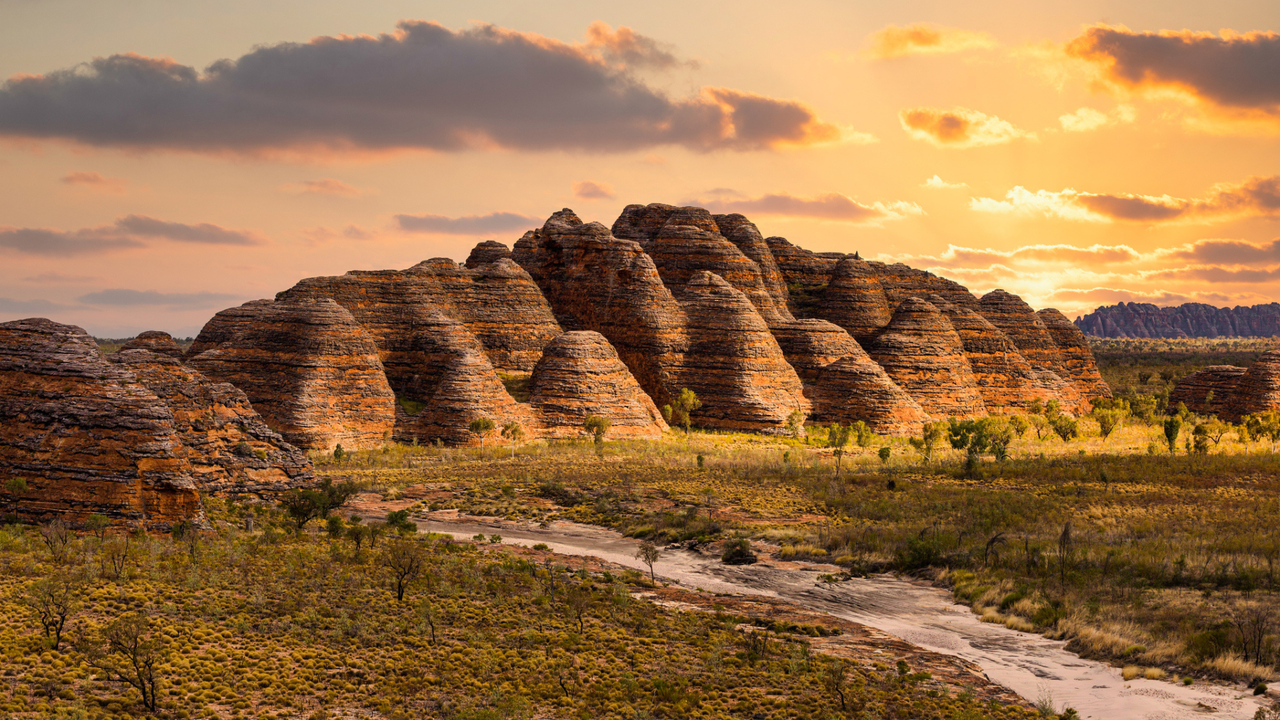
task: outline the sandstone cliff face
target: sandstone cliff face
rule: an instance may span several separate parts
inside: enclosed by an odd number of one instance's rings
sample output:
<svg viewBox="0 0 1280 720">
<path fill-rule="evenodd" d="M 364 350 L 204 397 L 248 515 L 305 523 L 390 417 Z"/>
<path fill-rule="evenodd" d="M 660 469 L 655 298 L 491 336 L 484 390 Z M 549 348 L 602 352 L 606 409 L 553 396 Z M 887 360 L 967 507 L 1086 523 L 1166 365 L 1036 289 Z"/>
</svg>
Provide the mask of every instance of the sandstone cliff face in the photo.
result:
<svg viewBox="0 0 1280 720">
<path fill-rule="evenodd" d="M 347 449 L 375 448 L 390 438 L 395 419 L 394 396 L 384 374 L 375 342 L 356 322 L 350 312 L 331 300 L 288 299 L 270 303 L 257 302 L 230 317 L 251 317 L 232 338 L 187 359 L 192 367 L 215 381 L 228 382 L 243 391 L 265 422 L 292 444 L 305 449 L 332 450 L 338 443 Z M 227 324 L 215 316 L 209 336 L 222 337 Z M 206 347 L 212 342 L 203 330 L 200 339 Z"/>
<path fill-rule="evenodd" d="M 877 434 L 901 436 L 919 433 L 929 416 L 915 399 L 890 378 L 884 369 L 863 353 L 847 355 L 824 368 L 810 393 L 814 408 L 813 420 L 823 422 L 839 422 L 847 424 L 863 420 Z"/>
<path fill-rule="evenodd" d="M 217 313 L 203 328 L 185 354 L 188 359 L 208 350 L 215 348 L 252 329 L 266 309 L 272 307 L 274 301 L 267 299 L 248 302 L 236 307 L 226 309 Z"/>
<path fill-rule="evenodd" d="M 1041 318 L 1019 297 L 1003 290 L 994 290 L 981 298 L 977 310 L 981 315 L 1006 334 L 1033 369 L 1042 373 L 1053 373 L 1057 379 L 1042 375 L 1047 384 L 1061 384 L 1060 402 L 1064 410 L 1075 412 L 1083 410 L 1084 397 L 1074 383 L 1064 355 Z"/>
<path fill-rule="evenodd" d="M 723 236 L 733 244 L 758 267 L 764 288 L 772 297 L 774 305 L 782 315 L 783 322 L 794 318 L 789 317 L 787 283 L 773 256 L 767 243 L 755 224 L 742 215 L 734 213 L 717 215 L 713 217 Z"/>
<path fill-rule="evenodd" d="M 1086 338 L 1083 333 L 1058 310 L 1050 308 L 1041 310 L 1036 313 L 1048 330 L 1060 352 L 1068 378 L 1085 399 L 1108 398 L 1112 396 L 1111 390 L 1101 376 Z"/>
<path fill-rule="evenodd" d="M 931 294 L 928 300 L 941 310 L 961 338 L 964 350 L 972 369 L 979 393 L 988 412 L 1000 413 L 1026 411 L 1036 400 L 1045 403 L 1058 398 L 1062 382 L 1050 380 L 1047 386 L 1044 375 L 1036 373 L 1005 334 L 976 312 L 953 304 L 937 294 Z"/>
<path fill-rule="evenodd" d="M 175 429 L 173 413 L 129 372 L 105 360 L 92 339 L 82 329 L 39 318 L 0 324 L 0 483 L 19 477 L 27 480 L 27 491 L 17 494 L 0 490 L 0 511 L 39 521 L 62 517 L 73 523 L 83 522 L 90 514 L 102 513 L 116 522 L 162 529 L 185 519 L 203 520 L 203 512 L 191 467 Z"/>
<path fill-rule="evenodd" d="M 545 435 L 551 437 L 577 437 L 583 434 L 583 424 L 588 416 L 597 415 L 610 419 L 611 425 L 608 436 L 612 438 L 658 438 L 668 428 L 655 404 L 644 392 L 603 335 L 588 330 L 564 333 L 549 344 L 530 378 L 530 405 Z"/>
<path fill-rule="evenodd" d="M 985 408 L 960 336 L 936 307 L 922 299 L 913 297 L 905 300 L 899 305 L 889 325 L 870 345 L 868 352 L 896 384 L 908 392 L 928 414 L 938 417 L 972 418 L 985 414 Z"/>
<path fill-rule="evenodd" d="M 464 264 L 467 268 L 472 269 L 495 262 L 501 259 L 510 259 L 512 255 L 511 250 L 503 243 L 491 240 L 487 240 L 479 243 L 473 248 Z"/>
<path fill-rule="evenodd" d="M 493 420 L 498 430 L 511 422 L 519 423 L 530 437 L 540 436 L 540 425 L 527 405 L 517 403 L 506 390 L 485 355 L 476 347 L 461 346 L 453 352 L 442 354 L 437 379 L 427 392 L 422 392 L 421 411 L 411 415 L 409 409 L 419 407 L 403 401 L 397 407 L 396 439 L 402 442 L 440 439 L 451 444 L 483 444 L 484 440 L 469 431 L 471 421 L 484 417 Z M 459 330 L 465 334 L 465 329 L 458 325 Z"/>
<path fill-rule="evenodd" d="M 1238 418 L 1231 408 L 1237 392 L 1237 388 L 1242 377 L 1246 372 L 1245 368 L 1227 365 L 1208 366 L 1207 368 L 1185 375 L 1170 392 L 1168 404 L 1171 411 L 1176 411 L 1179 404 L 1185 404 L 1187 408 L 1199 414 L 1210 415 L 1231 416 L 1234 422 Z"/>
<path fill-rule="evenodd" d="M 808 415 L 810 408 L 795 370 L 788 364 L 778 344 L 748 298 L 717 275 L 702 270 L 693 276 L 685 286 L 683 304 L 688 320 L 689 346 L 684 358 L 683 385 L 693 390 L 703 402 L 703 407 L 692 416 L 696 422 L 718 428 L 780 433 L 785 425 L 787 416 L 798 409 Z"/>
<path fill-rule="evenodd" d="M 1126 338 L 1233 337 L 1271 337 L 1280 335 L 1280 303 L 1221 308 L 1199 303 L 1190 303 L 1177 306 L 1161 307 L 1144 303 L 1120 303 L 1113 306 L 1103 306 L 1079 319 L 1076 323 L 1084 333 L 1097 337 Z"/>
<path fill-rule="evenodd" d="M 977 300 L 963 285 L 937 276 L 926 271 L 913 268 L 900 263 L 888 265 L 873 261 L 868 266 L 876 273 L 890 305 L 895 307 L 909 297 L 923 297 L 936 293 L 957 306 L 976 309 Z"/>
<path fill-rule="evenodd" d="M 145 331 L 127 342 L 121 347 L 121 351 L 140 349 L 146 350 L 170 357 L 179 359 L 183 357 L 184 352 L 175 340 L 168 333 L 160 331 Z"/>
<path fill-rule="evenodd" d="M 201 492 L 226 493 L 274 493 L 314 483 L 311 462 L 302 451 L 286 442 L 265 424 L 244 393 L 230 384 L 212 382 L 174 357 L 142 349 L 123 349 L 108 359 L 129 371 L 172 412 L 174 427 L 192 469 L 192 477 Z"/>
<path fill-rule="evenodd" d="M 884 290 L 869 264 L 857 257 L 846 257 L 838 262 L 833 271 L 829 282 L 821 294 L 821 300 L 812 312 L 815 316 L 829 321 L 845 329 L 860 342 L 868 342 L 891 321 L 892 311 Z"/>
<path fill-rule="evenodd" d="M 1273 350 L 1264 354 L 1248 367 L 1238 380 L 1234 392 L 1227 402 L 1222 416 L 1236 422 L 1245 415 L 1273 411 L 1280 411 L 1280 350 Z"/>
</svg>

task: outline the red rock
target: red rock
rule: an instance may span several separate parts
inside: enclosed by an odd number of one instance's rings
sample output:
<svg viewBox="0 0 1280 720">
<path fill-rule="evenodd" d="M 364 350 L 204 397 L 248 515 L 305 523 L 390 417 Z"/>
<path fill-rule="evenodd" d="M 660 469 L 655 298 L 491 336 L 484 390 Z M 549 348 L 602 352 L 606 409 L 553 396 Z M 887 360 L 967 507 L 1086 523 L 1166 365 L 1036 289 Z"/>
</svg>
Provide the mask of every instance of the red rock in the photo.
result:
<svg viewBox="0 0 1280 720">
<path fill-rule="evenodd" d="M 0 324 L 0 485 L 14 478 L 25 478 L 28 487 L 23 493 L 1 492 L 0 511 L 38 522 L 60 517 L 76 524 L 99 512 L 115 522 L 162 529 L 184 520 L 203 521 L 203 507 L 184 448 L 175 430 L 173 412 L 127 370 L 105 360 L 92 339 L 82 329 L 39 318 Z"/>
<path fill-rule="evenodd" d="M 144 349 L 171 357 L 181 359 L 184 353 L 182 349 L 178 344 L 168 333 L 160 331 L 147 331 L 128 341 L 121 347 L 121 351 L 139 349 Z"/>
<path fill-rule="evenodd" d="M 1198 414 L 1231 416 L 1235 422 L 1239 416 L 1231 410 L 1231 405 L 1236 396 L 1239 383 L 1247 368 L 1225 365 L 1216 365 L 1207 367 L 1187 375 L 1180 379 L 1169 395 L 1168 404 L 1170 412 L 1176 411 L 1179 404 L 1185 404 L 1187 408 Z"/>
<path fill-rule="evenodd" d="M 976 309 L 977 299 L 964 287 L 956 282 L 939 277 L 929 272 L 913 268 L 900 263 L 888 265 L 877 262 L 870 262 L 869 266 L 877 275 L 891 307 L 895 307 L 909 297 L 924 297 L 934 293 L 938 294 L 957 306 Z"/>
<path fill-rule="evenodd" d="M 684 358 L 682 384 L 695 392 L 704 404 L 693 416 L 695 422 L 716 428 L 768 432 L 782 432 L 789 415 L 798 409 L 808 415 L 810 406 L 795 370 L 789 365 L 767 325 L 744 294 L 713 273 L 701 270 L 685 284 L 682 305 L 688 318 L 689 347 Z"/>
<path fill-rule="evenodd" d="M 192 477 L 201 493 L 274 493 L 315 483 L 311 462 L 301 450 L 285 442 L 279 434 L 269 428 L 252 406 L 244 393 L 229 383 L 215 383 L 173 357 L 142 349 L 123 349 L 108 359 L 127 369 L 172 411 L 174 426 L 192 468 Z"/>
<path fill-rule="evenodd" d="M 825 367 L 813 387 L 811 395 L 814 407 L 813 419 L 822 422 L 839 422 L 847 424 L 864 421 L 872 431 L 884 435 L 904 436 L 918 433 L 929 417 L 916 400 L 889 377 L 883 368 L 863 354 L 850 354 Z"/>
<path fill-rule="evenodd" d="M 287 299 L 268 304 L 255 303 L 243 316 L 251 317 L 231 339 L 188 359 L 191 366 L 213 380 L 231 383 L 244 392 L 263 419 L 290 443 L 305 449 L 332 450 L 338 443 L 347 449 L 375 448 L 390 439 L 395 417 L 394 398 L 379 360 L 377 346 L 346 309 L 331 300 Z M 215 317 L 212 335 L 220 335 L 226 326 Z M 200 337 L 208 344 L 209 339 L 203 330 Z"/>
<path fill-rule="evenodd" d="M 912 297 L 905 300 L 898 306 L 889 325 L 868 347 L 869 354 L 896 384 L 909 393 L 926 413 L 936 417 L 974 418 L 985 414 L 985 408 L 960 336 L 937 308 L 923 299 Z"/>
<path fill-rule="evenodd" d="M 805 386 L 805 391 L 808 396 L 810 386 L 817 381 L 823 369 L 832 363 L 848 355 L 866 355 L 863 350 L 847 331 L 828 321 L 815 319 L 805 319 L 773 326 L 771 330 L 789 364 L 793 367 Z"/>
<path fill-rule="evenodd" d="M 467 268 L 472 269 L 492 263 L 498 260 L 511 258 L 511 250 L 503 243 L 491 240 L 487 240 L 479 243 L 473 248 L 464 264 Z"/>
<path fill-rule="evenodd" d="M 1041 318 L 1018 296 L 1002 290 L 995 290 L 981 297 L 977 311 L 1005 334 L 1014 344 L 1033 369 L 1042 372 L 1051 372 L 1061 380 L 1060 401 L 1063 409 L 1069 412 L 1083 411 L 1084 398 L 1074 384 L 1064 355 Z"/>
<path fill-rule="evenodd" d="M 1236 421 L 1246 415 L 1280 410 L 1280 350 L 1271 350 L 1254 361 L 1240 377 L 1223 413 L 1225 419 Z"/>
<path fill-rule="evenodd" d="M 781 321 L 793 320 L 788 309 L 788 293 L 786 280 L 778 266 L 766 241 L 755 225 L 742 215 L 737 213 L 712 216 L 723 236 L 732 243 L 759 268 L 761 280 L 765 289 L 773 299 L 773 304 L 782 315 Z"/>
<path fill-rule="evenodd" d="M 667 428 L 658 409 L 602 335 L 588 330 L 564 333 L 549 344 L 530 378 L 530 405 L 545 435 L 553 437 L 576 437 L 582 435 L 584 421 L 592 414 L 610 419 L 609 437 L 658 439 Z"/>
<path fill-rule="evenodd" d="M 833 253 L 818 254 L 792 244 L 785 238 L 775 236 L 764 239 L 779 269 L 788 285 L 808 289 L 820 289 L 825 288 L 835 267 L 844 255 Z"/>
<path fill-rule="evenodd" d="M 871 341 L 878 332 L 890 322 L 892 315 L 891 307 L 876 275 L 868 263 L 856 257 L 846 257 L 837 263 L 817 305 L 813 310 L 813 315 L 831 322 L 843 328 L 859 341 L 865 343 Z"/>
<path fill-rule="evenodd" d="M 236 307 L 226 309 L 217 313 L 203 328 L 185 354 L 189 358 L 228 342 L 257 323 L 264 310 L 273 306 L 274 300 L 264 299 L 248 302 Z"/>
<path fill-rule="evenodd" d="M 1060 351 L 1064 368 L 1075 387 L 1086 400 L 1111 397 L 1113 392 L 1101 376 L 1087 339 L 1081 330 L 1056 309 L 1049 308 L 1037 311 L 1037 315 L 1045 325 Z"/>
</svg>

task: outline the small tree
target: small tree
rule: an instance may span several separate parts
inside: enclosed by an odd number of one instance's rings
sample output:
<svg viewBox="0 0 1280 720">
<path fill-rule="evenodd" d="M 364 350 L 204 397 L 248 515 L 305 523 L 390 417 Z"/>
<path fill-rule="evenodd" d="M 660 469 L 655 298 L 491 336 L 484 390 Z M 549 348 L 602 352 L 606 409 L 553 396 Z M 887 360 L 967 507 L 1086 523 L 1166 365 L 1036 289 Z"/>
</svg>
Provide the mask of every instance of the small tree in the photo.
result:
<svg viewBox="0 0 1280 720">
<path fill-rule="evenodd" d="M 405 593 L 409 585 L 421 575 L 426 563 L 426 552 L 421 542 L 407 538 L 399 537 L 387 542 L 381 557 L 381 563 L 391 576 L 398 602 L 403 602 Z"/>
<path fill-rule="evenodd" d="M 878 450 L 878 456 L 882 463 L 886 465 L 891 457 L 891 449 L 887 444 Z"/>
<path fill-rule="evenodd" d="M 1178 439 L 1182 425 L 1182 419 L 1177 416 L 1172 416 L 1165 419 L 1163 426 L 1164 434 L 1169 451 L 1171 456 L 1176 453 Z"/>
<path fill-rule="evenodd" d="M 158 670 L 167 653 L 167 649 L 160 638 L 150 632 L 151 623 L 143 613 L 132 612 L 118 618 L 103 629 L 101 641 L 83 641 L 78 647 L 90 665 L 106 674 L 109 679 L 126 683 L 139 691 L 145 708 L 154 713 L 158 708 L 157 693 L 160 680 Z"/>
<path fill-rule="evenodd" d="M 611 426 L 611 422 L 608 418 L 594 414 L 586 417 L 583 426 L 585 431 L 592 435 L 597 452 L 600 454 L 603 450 L 604 439 Z"/>
<path fill-rule="evenodd" d="M 843 426 L 837 422 L 829 427 L 827 442 L 827 446 L 833 449 L 833 453 L 836 459 L 836 468 L 835 475 L 838 479 L 840 473 L 842 458 L 845 451 L 844 449 L 849 443 L 854 429 L 850 426 Z"/>
<path fill-rule="evenodd" d="M 1075 419 L 1063 414 L 1054 417 L 1050 422 L 1055 433 L 1061 438 L 1064 443 L 1079 436 L 1079 432 L 1078 423 Z"/>
<path fill-rule="evenodd" d="M 1021 415 L 1014 415 L 1009 418 L 1009 427 L 1015 434 L 1020 439 L 1030 427 L 1030 424 L 1026 418 Z"/>
<path fill-rule="evenodd" d="M 86 529 L 95 535 L 100 543 L 105 539 L 106 532 L 110 525 L 110 521 L 108 517 L 98 513 L 94 513 L 87 518 L 84 524 Z"/>
<path fill-rule="evenodd" d="M 295 529 L 300 532 L 310 520 L 318 518 L 327 518 L 331 512 L 343 506 L 359 490 L 355 483 L 348 481 L 335 484 L 331 478 L 325 478 L 317 488 L 301 488 L 288 491 L 282 494 L 280 502 L 286 513 L 295 524 Z"/>
<path fill-rule="evenodd" d="M 1125 414 L 1122 410 L 1116 409 L 1107 409 L 1095 413 L 1095 417 L 1099 424 L 1099 430 L 1101 437 L 1105 440 L 1120 424 Z"/>
<path fill-rule="evenodd" d="M 39 528 L 42 541 L 50 552 L 51 558 L 55 564 L 61 565 L 66 562 L 70 553 L 70 546 L 75 537 L 69 526 L 60 518 L 56 518 Z"/>
<path fill-rule="evenodd" d="M 805 433 L 805 429 L 804 424 L 807 417 L 805 413 L 800 409 L 796 409 L 789 414 L 787 418 L 785 427 L 787 432 L 795 439 L 800 439 L 804 437 Z"/>
<path fill-rule="evenodd" d="M 924 424 L 921 436 L 908 438 L 908 442 L 921 456 L 923 462 L 927 464 L 931 461 L 934 450 L 949 429 L 949 424 L 944 420 Z"/>
<path fill-rule="evenodd" d="M 501 436 L 511 444 L 511 456 L 514 458 L 517 445 L 525 438 L 525 430 L 519 422 L 513 421 L 505 424 L 501 431 Z"/>
<path fill-rule="evenodd" d="M 691 413 L 702 407 L 702 403 L 693 391 L 687 388 L 682 388 L 679 394 L 671 405 L 671 418 L 684 428 L 686 435 L 690 433 Z"/>
<path fill-rule="evenodd" d="M 655 564 L 661 556 L 661 552 L 657 546 L 650 541 L 646 540 L 641 543 L 635 555 L 635 557 L 643 562 L 648 566 L 651 576 L 651 580 L 656 586 L 656 577 L 654 569 Z"/>
<path fill-rule="evenodd" d="M 468 426 L 469 431 L 474 435 L 478 436 L 481 442 L 482 450 L 484 447 L 486 436 L 496 428 L 496 425 L 492 419 L 482 416 L 471 421 Z"/>
<path fill-rule="evenodd" d="M 62 635 L 69 618 L 79 609 L 83 585 L 80 579 L 67 572 L 59 572 L 50 577 L 37 580 L 29 586 L 21 602 L 35 613 L 51 649 L 57 651 L 60 646 Z"/>
</svg>

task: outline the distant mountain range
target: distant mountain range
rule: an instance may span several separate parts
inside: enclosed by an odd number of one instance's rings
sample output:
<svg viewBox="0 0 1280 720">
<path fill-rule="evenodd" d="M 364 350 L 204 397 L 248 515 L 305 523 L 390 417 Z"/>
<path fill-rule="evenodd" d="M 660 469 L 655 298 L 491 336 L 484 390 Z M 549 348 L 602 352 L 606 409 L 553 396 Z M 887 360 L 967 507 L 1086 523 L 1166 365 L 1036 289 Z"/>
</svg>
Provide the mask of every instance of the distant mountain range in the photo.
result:
<svg viewBox="0 0 1280 720">
<path fill-rule="evenodd" d="M 1123 302 L 1116 305 L 1100 307 L 1074 322 L 1086 335 L 1109 338 L 1264 337 L 1280 336 L 1280 303 L 1222 308 L 1200 303 L 1190 303 L 1177 306 L 1161 307 L 1152 304 Z"/>
</svg>

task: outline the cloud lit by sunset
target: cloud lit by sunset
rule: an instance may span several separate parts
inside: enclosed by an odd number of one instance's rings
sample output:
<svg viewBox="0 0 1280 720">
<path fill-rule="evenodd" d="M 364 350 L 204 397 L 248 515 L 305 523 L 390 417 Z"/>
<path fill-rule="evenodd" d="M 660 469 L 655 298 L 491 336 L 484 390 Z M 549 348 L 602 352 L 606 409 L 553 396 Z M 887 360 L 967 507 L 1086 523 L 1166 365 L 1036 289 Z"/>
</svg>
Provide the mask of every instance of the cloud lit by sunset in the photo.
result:
<svg viewBox="0 0 1280 720">
<path fill-rule="evenodd" d="M 69 2 L 10 4 L 0 34 L 7 50 L 0 62 L 0 319 L 42 315 L 116 337 L 151 328 L 192 335 L 216 309 L 272 294 L 305 276 L 410 266 L 434 256 L 462 260 L 478 240 L 514 241 L 563 207 L 609 226 L 627 203 L 691 203 L 752 218 L 765 236 L 784 236 L 799 247 L 909 263 L 962 282 L 979 294 L 1000 287 L 1073 316 L 1116 300 L 1229 305 L 1280 301 L 1280 145 L 1280 9 L 1185 6 L 1092 8 L 1071 6 L 1014 13 L 995 3 L 925 10 L 882 4 L 761 7 L 740 18 L 725 4 L 714 14 L 677 5 L 521 8 L 511 4 L 358 7 L 323 0 L 301 14 L 267 4 L 239 7 L 236 23 L 211 6 L 191 6 L 182 24 L 150 25 L 143 9 Z"/>
</svg>

